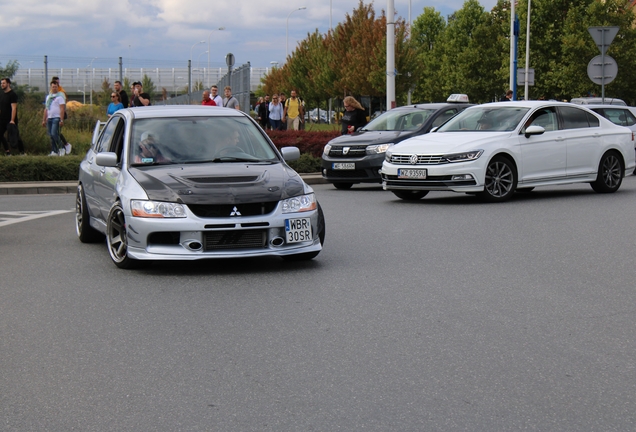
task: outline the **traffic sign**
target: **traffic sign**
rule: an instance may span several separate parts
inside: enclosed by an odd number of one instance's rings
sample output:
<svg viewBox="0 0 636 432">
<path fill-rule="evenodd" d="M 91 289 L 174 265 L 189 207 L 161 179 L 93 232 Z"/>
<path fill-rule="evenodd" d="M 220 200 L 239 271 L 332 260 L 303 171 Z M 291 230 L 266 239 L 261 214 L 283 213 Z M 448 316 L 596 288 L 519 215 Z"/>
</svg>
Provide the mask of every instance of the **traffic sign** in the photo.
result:
<svg viewBox="0 0 636 432">
<path fill-rule="evenodd" d="M 606 55 L 604 56 L 599 55 L 593 58 L 588 64 L 587 70 L 588 76 L 595 84 L 603 85 L 611 83 L 617 77 L 618 67 L 616 61 L 611 57 Z"/>
<path fill-rule="evenodd" d="M 518 68 L 517 71 L 517 82 L 521 84 L 522 83 L 526 84 L 525 83 L 525 68 Z M 529 67 L 528 72 L 528 85 L 530 86 L 534 86 L 534 69 Z"/>
<path fill-rule="evenodd" d="M 226 63 L 229 69 L 230 67 L 230 69 L 234 66 L 235 62 L 235 58 L 234 54 L 230 53 L 229 52 L 226 56 Z"/>
<path fill-rule="evenodd" d="M 589 27 L 588 31 L 602 54 L 605 54 L 608 48 L 619 31 L 619 27 Z"/>
</svg>

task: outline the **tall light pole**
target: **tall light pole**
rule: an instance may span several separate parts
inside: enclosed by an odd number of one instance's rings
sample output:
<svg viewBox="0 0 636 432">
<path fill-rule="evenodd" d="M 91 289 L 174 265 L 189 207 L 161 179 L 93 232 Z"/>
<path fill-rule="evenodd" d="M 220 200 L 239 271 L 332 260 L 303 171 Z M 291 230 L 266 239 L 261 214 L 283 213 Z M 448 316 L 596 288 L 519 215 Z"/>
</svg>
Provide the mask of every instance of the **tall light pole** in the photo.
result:
<svg viewBox="0 0 636 432">
<path fill-rule="evenodd" d="M 531 0 L 528 0 L 527 22 L 526 37 L 526 48 L 525 71 L 525 76 L 524 97 L 527 102 L 529 99 L 529 55 L 530 33 L 530 20 L 531 4 Z"/>
<path fill-rule="evenodd" d="M 190 66 L 189 77 L 189 85 L 188 92 L 189 94 L 192 93 L 192 66 Z M 204 40 L 197 42 L 191 47 L 190 63 L 192 64 L 193 54 L 192 55 L 193 49 L 196 45 L 201 44 L 207 42 Z"/>
<path fill-rule="evenodd" d="M 210 68 L 210 53 L 211 51 L 210 40 L 212 33 L 216 30 L 220 31 L 225 30 L 225 27 L 219 27 L 218 29 L 214 29 L 210 33 L 208 37 L 208 57 L 207 76 L 207 86 L 209 89 L 210 85 L 209 78 L 210 72 L 209 74 Z"/>
<path fill-rule="evenodd" d="M 200 76 L 201 73 L 200 66 L 200 59 L 201 55 L 210 53 L 208 52 L 210 51 L 207 51 L 200 53 L 197 60 L 197 68 Z M 203 86 L 203 81 L 202 84 Z"/>
<path fill-rule="evenodd" d="M 300 10 L 305 10 L 307 6 L 303 6 L 293 10 L 289 13 L 287 18 L 286 25 L 286 58 L 287 58 L 289 50 L 288 49 L 288 34 L 289 22 L 289 18 L 291 15 L 293 13 Z"/>
</svg>

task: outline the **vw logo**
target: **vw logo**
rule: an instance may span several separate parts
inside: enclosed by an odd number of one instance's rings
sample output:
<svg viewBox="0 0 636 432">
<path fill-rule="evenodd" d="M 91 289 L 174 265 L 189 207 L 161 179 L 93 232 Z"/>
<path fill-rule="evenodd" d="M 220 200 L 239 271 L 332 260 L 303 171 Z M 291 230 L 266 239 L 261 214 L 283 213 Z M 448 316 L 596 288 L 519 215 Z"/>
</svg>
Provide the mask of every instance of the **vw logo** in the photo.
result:
<svg viewBox="0 0 636 432">
<path fill-rule="evenodd" d="M 230 216 L 241 216 L 241 214 L 238 210 L 236 206 L 234 206 L 232 212 L 231 211 Z"/>
<path fill-rule="evenodd" d="M 416 155 L 411 155 L 409 160 L 410 164 L 417 164 L 418 160 L 418 155 L 414 154 Z"/>
</svg>

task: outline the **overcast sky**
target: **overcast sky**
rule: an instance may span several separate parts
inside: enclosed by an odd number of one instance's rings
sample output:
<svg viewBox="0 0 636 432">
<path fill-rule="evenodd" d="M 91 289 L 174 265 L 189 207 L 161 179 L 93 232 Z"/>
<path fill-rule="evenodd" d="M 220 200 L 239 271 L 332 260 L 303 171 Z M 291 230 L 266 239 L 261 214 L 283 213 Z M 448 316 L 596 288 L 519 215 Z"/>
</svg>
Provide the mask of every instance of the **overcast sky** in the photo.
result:
<svg viewBox="0 0 636 432">
<path fill-rule="evenodd" d="M 193 0 L 0 0 L 0 39 L 2 43 L 0 62 L 4 66 L 9 59 L 19 59 L 22 68 L 32 67 L 39 68 L 44 55 L 49 55 L 50 67 L 86 67 L 75 63 L 84 63 L 96 57 L 92 65 L 99 67 L 99 62 L 110 63 L 120 55 L 128 65 L 142 59 L 157 60 L 157 68 L 164 62 L 186 64 L 192 53 L 193 66 L 207 66 L 208 39 L 210 39 L 210 66 L 225 66 L 225 54 L 230 52 L 235 55 L 237 67 L 249 61 L 253 67 L 269 67 L 272 62 L 284 63 L 287 39 L 291 53 L 298 42 L 317 29 L 322 33 L 329 31 L 330 13 L 334 27 L 359 4 L 358 0 Z M 463 0 L 410 0 L 412 21 L 427 7 L 434 7 L 445 16 L 462 7 Z M 408 20 L 409 0 L 394 0 L 396 14 Z M 378 15 L 387 5 L 387 0 L 375 0 L 374 5 Z M 480 0 L 488 12 L 496 4 L 496 0 Z M 288 15 L 289 19 L 289 35 L 286 39 Z M 296 10 L 305 5 L 307 10 Z"/>
</svg>

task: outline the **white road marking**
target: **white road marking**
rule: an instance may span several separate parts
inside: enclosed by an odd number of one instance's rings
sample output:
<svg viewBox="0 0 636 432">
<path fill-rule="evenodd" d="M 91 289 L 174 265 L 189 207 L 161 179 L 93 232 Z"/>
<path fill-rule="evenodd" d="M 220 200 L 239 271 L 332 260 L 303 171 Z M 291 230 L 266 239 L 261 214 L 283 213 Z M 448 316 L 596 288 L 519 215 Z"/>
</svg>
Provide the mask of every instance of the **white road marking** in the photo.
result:
<svg viewBox="0 0 636 432">
<path fill-rule="evenodd" d="M 0 211 L 0 227 L 45 217 L 57 215 L 65 213 L 73 212 L 75 210 L 56 210 L 52 211 L 24 211 L 4 212 Z"/>
</svg>

